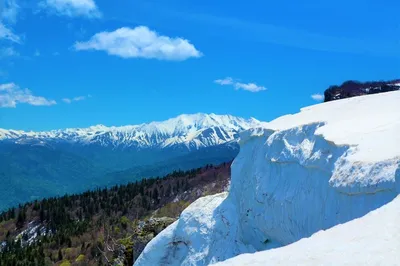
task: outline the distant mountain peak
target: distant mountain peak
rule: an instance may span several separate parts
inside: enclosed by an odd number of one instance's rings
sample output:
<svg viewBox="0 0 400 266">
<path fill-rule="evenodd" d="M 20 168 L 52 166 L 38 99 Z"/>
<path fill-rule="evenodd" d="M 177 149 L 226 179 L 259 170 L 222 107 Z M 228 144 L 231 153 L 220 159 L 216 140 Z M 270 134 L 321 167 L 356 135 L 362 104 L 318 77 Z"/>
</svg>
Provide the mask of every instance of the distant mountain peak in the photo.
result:
<svg viewBox="0 0 400 266">
<path fill-rule="evenodd" d="M 29 140 L 30 144 L 32 140 L 49 141 L 54 140 L 58 141 L 77 142 L 84 144 L 98 144 L 102 146 L 145 147 L 158 147 L 163 148 L 179 144 L 183 144 L 188 147 L 192 146 L 197 148 L 217 145 L 232 141 L 237 140 L 239 132 L 258 126 L 262 123 L 254 118 L 246 119 L 229 115 L 222 115 L 199 113 L 195 114 L 183 114 L 176 117 L 163 121 L 152 122 L 138 125 L 114 126 L 109 127 L 101 124 L 84 128 L 72 128 L 57 130 L 38 132 L 0 129 L 0 140 L 11 140 L 21 144 Z"/>
</svg>

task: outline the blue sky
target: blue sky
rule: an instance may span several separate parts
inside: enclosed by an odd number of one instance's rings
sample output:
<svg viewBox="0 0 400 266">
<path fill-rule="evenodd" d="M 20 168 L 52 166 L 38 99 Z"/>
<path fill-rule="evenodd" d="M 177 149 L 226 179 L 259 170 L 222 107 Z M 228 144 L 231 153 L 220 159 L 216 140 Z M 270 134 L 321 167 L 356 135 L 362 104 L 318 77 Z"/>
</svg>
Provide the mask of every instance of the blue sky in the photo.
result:
<svg viewBox="0 0 400 266">
<path fill-rule="evenodd" d="M 261 1 L 216 1 L 206 0 L 198 2 L 178 0 L 163 1 L 153 0 L 110 1 L 106 0 L 0 0 L 0 127 L 29 130 L 45 130 L 70 127 L 85 127 L 96 124 L 115 125 L 135 124 L 157 120 L 163 120 L 184 113 L 202 112 L 252 117 L 267 121 L 284 114 L 297 112 L 301 107 L 317 103 L 310 95 L 323 93 L 327 86 L 349 80 L 382 80 L 399 78 L 400 62 L 400 24 L 398 18 L 399 2 L 394 0 L 382 1 L 371 0 L 335 1 Z"/>
</svg>

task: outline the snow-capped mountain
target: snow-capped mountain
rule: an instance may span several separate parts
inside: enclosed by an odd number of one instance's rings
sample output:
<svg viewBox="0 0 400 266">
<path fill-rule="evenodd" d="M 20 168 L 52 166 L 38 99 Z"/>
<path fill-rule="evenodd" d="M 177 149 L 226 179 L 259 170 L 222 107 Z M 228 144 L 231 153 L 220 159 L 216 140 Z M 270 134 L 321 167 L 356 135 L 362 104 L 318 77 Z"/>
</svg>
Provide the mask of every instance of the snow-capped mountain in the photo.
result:
<svg viewBox="0 0 400 266">
<path fill-rule="evenodd" d="M 400 192 L 400 91 L 395 91 L 334 101 L 304 108 L 297 114 L 283 116 L 259 128 L 250 129 L 240 134 L 240 151 L 232 165 L 230 192 L 200 198 L 183 211 L 178 220 L 155 237 L 146 247 L 134 265 L 175 265 L 210 265 L 242 254 L 270 250 L 264 254 L 249 255 L 228 261 L 224 265 L 313 265 L 317 264 L 348 265 L 395 265 L 399 262 L 400 240 L 390 235 L 398 233 L 400 227 L 395 225 L 399 213 L 393 213 L 399 205 L 398 199 L 393 202 Z M 307 241 L 299 240 L 311 236 L 321 230 L 326 230 L 361 217 L 385 205 L 389 207 L 361 219 L 365 221 L 345 225 Z M 329 244 L 335 251 L 324 248 L 325 243 L 337 236 L 344 242 L 334 241 Z M 343 256 L 347 251 L 355 256 L 339 258 L 337 264 L 334 256 Z M 276 249 L 294 243 L 280 252 Z M 370 260 L 370 256 L 377 256 L 380 260 Z M 378 214 L 385 214 L 382 218 L 372 217 Z M 302 257 L 311 253 L 309 260 Z M 364 225 L 359 231 L 351 230 Z M 292 254 L 295 261 L 288 259 Z M 371 255 L 370 250 L 378 252 Z"/>
<path fill-rule="evenodd" d="M 45 132 L 30 132 L 0 129 L 0 140 L 11 140 L 18 144 L 31 143 L 42 143 L 48 141 L 79 143 L 84 145 L 97 144 L 106 147 L 116 147 L 125 148 L 129 147 L 142 148 L 165 148 L 180 144 L 190 148 L 198 149 L 202 147 L 209 147 L 237 140 L 239 132 L 258 126 L 262 123 L 253 118 L 249 119 L 245 119 L 228 115 L 200 114 L 183 115 L 161 122 L 152 122 L 148 124 L 134 125 L 115 127 L 107 127 L 103 125 L 99 125 L 86 128 L 77 128 L 60 130 L 56 130 Z"/>
<path fill-rule="evenodd" d="M 255 119 L 245 119 L 228 115 L 202 114 L 183 115 L 161 122 L 154 122 L 146 124 L 117 127 L 108 127 L 101 125 L 84 128 L 57 130 L 45 132 L 29 132 L 0 129 L 0 209 L 38 198 L 78 192 L 83 190 L 106 185 L 130 182 L 146 177 L 162 176 L 178 169 L 187 170 L 203 166 L 207 164 L 218 164 L 230 161 L 235 157 L 239 150 L 238 140 L 240 132 L 263 124 Z"/>
</svg>

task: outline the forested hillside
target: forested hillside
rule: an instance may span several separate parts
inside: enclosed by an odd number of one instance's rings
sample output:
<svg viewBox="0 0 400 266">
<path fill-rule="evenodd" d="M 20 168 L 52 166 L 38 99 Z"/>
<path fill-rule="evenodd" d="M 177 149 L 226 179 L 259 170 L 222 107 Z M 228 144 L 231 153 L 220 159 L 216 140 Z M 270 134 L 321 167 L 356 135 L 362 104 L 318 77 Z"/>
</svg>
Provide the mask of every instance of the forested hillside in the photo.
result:
<svg viewBox="0 0 400 266">
<path fill-rule="evenodd" d="M 163 229 L 177 219 L 182 210 L 199 197 L 220 192 L 227 188 L 230 176 L 230 162 L 217 166 L 210 165 L 188 171 L 176 171 L 161 178 L 144 179 L 134 183 L 89 191 L 79 194 L 70 195 L 31 202 L 9 210 L 0 214 L 0 265 L 107 265 L 111 264 L 126 265 L 132 265 L 147 243 Z"/>
<path fill-rule="evenodd" d="M 107 127 L 102 125 L 98 125 L 85 128 L 71 128 L 46 131 L 26 131 L 0 128 L 0 212 L 10 207 L 30 201 L 67 194 L 81 193 L 93 188 L 121 184 L 155 176 L 163 176 L 177 169 L 188 170 L 210 164 L 217 165 L 234 159 L 239 150 L 238 143 L 239 134 L 245 130 L 262 124 L 254 118 L 246 119 L 229 115 L 222 115 L 198 113 L 198 114 L 183 114 L 165 121 L 137 125 L 115 126 Z"/>
</svg>

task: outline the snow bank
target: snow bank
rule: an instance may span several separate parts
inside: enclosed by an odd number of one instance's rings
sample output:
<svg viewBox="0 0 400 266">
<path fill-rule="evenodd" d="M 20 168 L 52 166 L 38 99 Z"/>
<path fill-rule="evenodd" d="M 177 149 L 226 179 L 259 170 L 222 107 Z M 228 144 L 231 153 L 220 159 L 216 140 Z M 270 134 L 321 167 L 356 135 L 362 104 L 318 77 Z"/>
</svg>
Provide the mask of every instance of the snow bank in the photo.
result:
<svg viewBox="0 0 400 266">
<path fill-rule="evenodd" d="M 290 245 L 281 248 L 250 254 L 241 255 L 221 263 L 215 264 L 215 266 L 242 266 L 249 265 L 254 266 L 275 265 L 283 265 L 287 266 L 294 265 L 400 265 L 400 222 L 400 195 L 395 200 L 361 218 L 349 222 L 345 224 L 338 225 L 326 231 L 321 231 L 308 238 L 303 239 Z"/>
<path fill-rule="evenodd" d="M 194 265 L 217 262 L 230 258 L 238 254 L 257 251 L 252 248 L 235 241 L 238 237 L 235 230 L 238 221 L 235 208 L 229 201 L 225 201 L 227 192 L 219 194 L 205 197 L 199 199 L 192 204 L 181 214 L 180 219 L 171 225 L 159 234 L 156 241 L 151 241 L 146 247 L 134 265 Z"/>
<path fill-rule="evenodd" d="M 342 100 L 324 103 L 304 108 L 298 114 L 283 116 L 267 124 L 268 128 L 276 130 L 285 130 L 317 122 L 321 122 L 325 124 L 317 130 L 316 134 L 322 136 L 327 140 L 332 141 L 337 145 L 352 145 L 357 146 L 357 151 L 351 159 L 354 161 L 375 162 L 390 159 L 399 156 L 400 136 L 398 133 L 400 129 L 400 91 L 364 96 L 355 97 Z"/>
<path fill-rule="evenodd" d="M 266 250 L 289 244 L 318 232 L 360 217 L 394 199 L 400 191 L 400 135 L 395 133 L 400 131 L 400 92 L 387 93 L 353 98 L 321 104 L 305 108 L 298 114 L 284 116 L 266 124 L 264 128 L 251 129 L 241 134 L 241 150 L 232 165 L 232 178 L 229 196 L 218 195 L 204 198 L 197 201 L 182 214 L 181 218 L 149 243 L 135 265 L 206 265 L 244 253 Z"/>
</svg>

